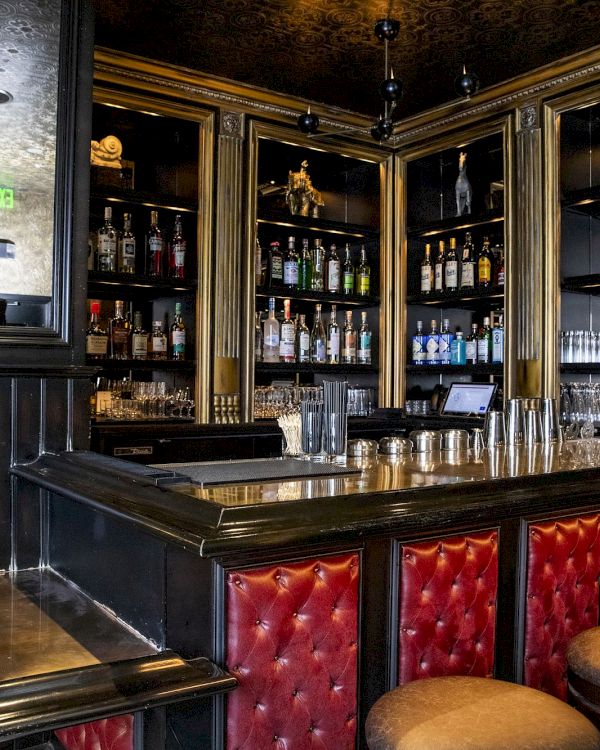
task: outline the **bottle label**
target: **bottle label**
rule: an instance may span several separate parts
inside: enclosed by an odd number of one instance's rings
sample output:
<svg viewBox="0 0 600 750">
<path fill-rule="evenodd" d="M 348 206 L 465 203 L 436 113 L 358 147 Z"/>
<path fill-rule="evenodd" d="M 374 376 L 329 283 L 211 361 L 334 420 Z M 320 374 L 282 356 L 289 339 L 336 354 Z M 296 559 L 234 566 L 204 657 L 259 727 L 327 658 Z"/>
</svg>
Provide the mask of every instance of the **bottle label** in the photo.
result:
<svg viewBox="0 0 600 750">
<path fill-rule="evenodd" d="M 280 357 L 287 361 L 293 360 L 295 355 L 295 330 L 293 324 L 289 323 L 287 324 L 283 323 L 281 327 L 281 334 L 279 348 Z"/>
<path fill-rule="evenodd" d="M 500 270 L 498 274 L 498 285 L 500 286 L 504 286 L 505 280 L 505 274 L 504 270 Z"/>
<path fill-rule="evenodd" d="M 465 365 L 466 363 L 465 343 L 463 340 L 453 339 L 451 346 L 451 352 L 450 365 Z"/>
<path fill-rule="evenodd" d="M 186 242 L 178 242 L 173 248 L 173 254 L 175 266 L 177 268 L 181 268 L 185 265 Z"/>
<path fill-rule="evenodd" d="M 269 333 L 265 333 L 264 340 L 264 346 L 272 348 L 278 348 L 280 343 L 279 333 L 275 330 L 271 329 Z"/>
<path fill-rule="evenodd" d="M 281 258 L 277 256 L 271 258 L 271 276 L 272 280 L 276 280 L 283 281 L 283 263 Z"/>
<path fill-rule="evenodd" d="M 435 291 L 443 291 L 443 265 L 436 263 L 435 268 Z"/>
<path fill-rule="evenodd" d="M 358 293 L 361 295 L 368 295 L 370 291 L 370 275 L 366 273 L 360 273 L 358 280 Z"/>
<path fill-rule="evenodd" d="M 477 354 L 478 362 L 483 363 L 489 363 L 490 359 L 490 355 L 489 338 L 480 338 L 477 343 Z"/>
<path fill-rule="evenodd" d="M 285 261 L 283 265 L 284 281 L 285 285 L 289 285 L 298 286 L 298 263 L 295 261 Z"/>
<path fill-rule="evenodd" d="M 351 292 L 354 288 L 354 271 L 344 271 L 344 290 Z"/>
<path fill-rule="evenodd" d="M 146 334 L 132 334 L 132 357 L 146 357 L 148 349 L 148 340 Z"/>
<path fill-rule="evenodd" d="M 329 358 L 339 358 L 340 348 L 340 336 L 339 331 L 331 331 L 327 343 L 327 354 Z"/>
<path fill-rule="evenodd" d="M 328 290 L 332 292 L 339 291 L 340 287 L 340 265 L 339 261 L 330 261 L 328 265 Z"/>
<path fill-rule="evenodd" d="M 124 238 L 121 242 L 121 252 L 122 258 L 128 260 L 135 259 L 136 249 L 136 244 L 135 239 L 131 238 Z"/>
<path fill-rule="evenodd" d="M 326 362 L 326 353 L 325 342 L 320 339 L 315 340 L 314 353 L 314 362 Z"/>
<path fill-rule="evenodd" d="M 310 335 L 308 331 L 304 332 L 301 332 L 299 336 L 299 358 L 300 362 L 304 362 L 309 361 L 310 357 Z"/>
<path fill-rule="evenodd" d="M 504 347 L 504 330 L 500 328 L 496 329 L 493 329 L 492 336 L 492 363 L 503 363 Z"/>
<path fill-rule="evenodd" d="M 479 259 L 478 271 L 479 277 L 479 282 L 491 282 L 491 261 L 487 258 L 483 257 Z"/>
<path fill-rule="evenodd" d="M 421 292 L 423 293 L 432 291 L 431 273 L 430 272 L 431 266 L 426 266 L 421 268 Z"/>
<path fill-rule="evenodd" d="M 426 357 L 426 352 L 424 348 L 423 342 L 423 338 L 422 334 L 418 334 L 413 336 L 412 343 L 412 358 L 414 363 L 417 364 L 425 361 Z"/>
<path fill-rule="evenodd" d="M 172 332 L 172 350 L 173 354 L 182 354 L 185 352 L 185 348 L 186 340 L 185 331 L 181 330 L 176 330 Z"/>
<path fill-rule="evenodd" d="M 454 260 L 450 261 L 450 260 L 446 262 L 445 279 L 447 289 L 456 289 L 458 285 L 458 262 Z"/>
<path fill-rule="evenodd" d="M 437 362 L 439 359 L 439 339 L 438 334 L 432 334 L 427 337 L 426 352 L 426 360 L 429 362 Z"/>
<path fill-rule="evenodd" d="M 98 234 L 98 255 L 114 255 L 116 252 L 116 245 L 117 247 L 116 239 L 107 234 Z"/>
<path fill-rule="evenodd" d="M 98 356 L 106 356 L 107 352 L 108 337 L 105 335 L 88 335 L 86 338 L 86 354 Z"/>
<path fill-rule="evenodd" d="M 157 254 L 161 254 L 163 249 L 163 242 L 162 238 L 154 237 L 150 237 L 148 241 L 149 252 L 151 256 Z"/>
<path fill-rule="evenodd" d="M 452 334 L 441 334 L 439 338 L 439 356 L 440 362 L 445 363 L 449 363 L 451 353 L 450 349 L 452 340 Z"/>
<path fill-rule="evenodd" d="M 154 354 L 167 352 L 167 343 L 166 336 L 162 335 L 160 336 L 153 336 L 151 341 L 152 343 L 152 350 Z"/>
<path fill-rule="evenodd" d="M 475 364 L 478 362 L 477 349 L 478 349 L 476 340 L 466 341 L 466 362 L 469 364 Z"/>
<path fill-rule="evenodd" d="M 470 288 L 474 287 L 474 263 L 470 261 L 466 262 L 463 262 L 462 268 L 461 281 L 461 287 L 466 288 Z"/>
<path fill-rule="evenodd" d="M 343 357 L 347 359 L 354 359 L 356 356 L 356 336 L 354 332 L 353 333 L 345 334 L 344 337 Z"/>
<path fill-rule="evenodd" d="M 362 364 L 370 364 L 371 360 L 371 344 L 372 336 L 370 332 L 363 332 L 359 334 L 359 346 L 357 356 L 358 362 Z"/>
</svg>

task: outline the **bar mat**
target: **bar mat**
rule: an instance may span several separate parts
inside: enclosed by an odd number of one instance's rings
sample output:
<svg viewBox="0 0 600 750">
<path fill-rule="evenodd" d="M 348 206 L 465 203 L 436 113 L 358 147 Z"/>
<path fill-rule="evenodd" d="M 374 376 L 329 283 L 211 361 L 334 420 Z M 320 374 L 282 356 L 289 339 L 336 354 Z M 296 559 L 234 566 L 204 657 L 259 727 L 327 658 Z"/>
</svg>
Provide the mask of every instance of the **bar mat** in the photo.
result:
<svg viewBox="0 0 600 750">
<path fill-rule="evenodd" d="M 298 479 L 360 473 L 360 469 L 350 468 L 333 464 L 315 462 L 291 459 L 253 459 L 255 460 L 212 462 L 155 464 L 154 468 L 174 471 L 181 475 L 189 477 L 192 482 L 205 485 L 292 479 Z"/>
</svg>

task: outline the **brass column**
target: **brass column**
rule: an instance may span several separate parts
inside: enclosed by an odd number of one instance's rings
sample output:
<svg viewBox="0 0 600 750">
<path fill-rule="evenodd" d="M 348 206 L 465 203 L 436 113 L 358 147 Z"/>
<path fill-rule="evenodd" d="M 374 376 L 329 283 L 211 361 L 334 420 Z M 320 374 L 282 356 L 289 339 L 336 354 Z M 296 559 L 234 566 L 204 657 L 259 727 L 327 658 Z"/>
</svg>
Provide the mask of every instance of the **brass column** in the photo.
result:
<svg viewBox="0 0 600 750">
<path fill-rule="evenodd" d="M 214 271 L 214 309 L 212 319 L 214 327 L 212 334 L 214 338 L 213 381 L 213 394 L 240 394 L 240 335 L 242 303 L 242 228 L 244 223 L 242 195 L 244 115 L 238 112 L 221 111 L 218 147 L 217 186 Z"/>
<path fill-rule="evenodd" d="M 518 111 L 518 129 L 516 133 L 515 166 L 516 183 L 515 188 L 514 239 L 510 261 L 510 275 L 507 291 L 509 311 L 509 366 L 507 370 L 506 397 L 540 398 L 541 393 L 542 321 L 542 293 L 544 278 L 542 216 L 542 142 L 536 105 L 526 105 Z"/>
</svg>

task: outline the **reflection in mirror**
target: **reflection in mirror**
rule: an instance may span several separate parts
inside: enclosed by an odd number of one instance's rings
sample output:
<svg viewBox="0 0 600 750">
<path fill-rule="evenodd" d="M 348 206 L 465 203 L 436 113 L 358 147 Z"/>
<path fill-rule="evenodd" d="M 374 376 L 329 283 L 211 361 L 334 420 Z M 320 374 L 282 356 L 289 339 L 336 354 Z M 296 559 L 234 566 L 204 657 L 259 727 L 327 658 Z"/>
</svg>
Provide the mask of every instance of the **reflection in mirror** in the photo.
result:
<svg viewBox="0 0 600 750">
<path fill-rule="evenodd" d="M 57 125 L 57 107 L 61 5 L 60 0 L 19 0 L 18 6 L 0 4 L 0 325 L 23 326 L 45 326 L 49 324 L 50 307 L 53 291 L 54 213 Z"/>
</svg>

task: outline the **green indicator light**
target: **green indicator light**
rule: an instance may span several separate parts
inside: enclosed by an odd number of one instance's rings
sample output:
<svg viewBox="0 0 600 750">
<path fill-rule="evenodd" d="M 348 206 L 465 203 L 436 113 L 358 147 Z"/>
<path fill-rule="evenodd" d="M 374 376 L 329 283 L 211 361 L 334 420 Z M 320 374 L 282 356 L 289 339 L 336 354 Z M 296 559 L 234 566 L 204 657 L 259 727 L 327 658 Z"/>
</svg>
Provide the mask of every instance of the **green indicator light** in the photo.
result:
<svg viewBox="0 0 600 750">
<path fill-rule="evenodd" d="M 0 187 L 0 209 L 11 210 L 14 208 L 14 191 L 12 188 Z"/>
</svg>

